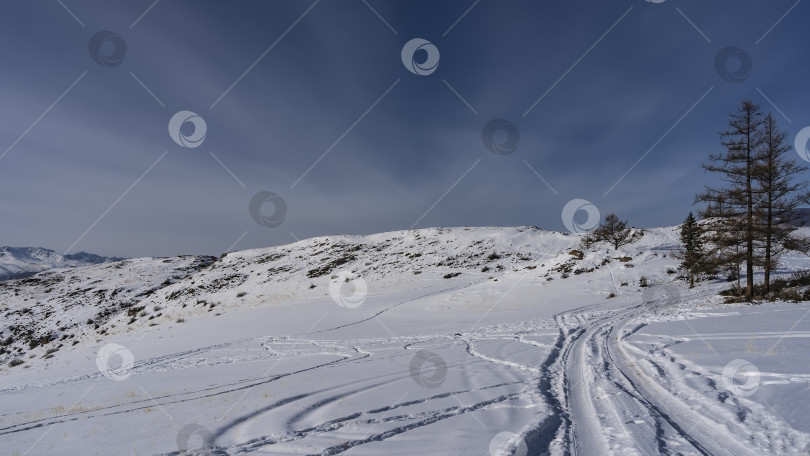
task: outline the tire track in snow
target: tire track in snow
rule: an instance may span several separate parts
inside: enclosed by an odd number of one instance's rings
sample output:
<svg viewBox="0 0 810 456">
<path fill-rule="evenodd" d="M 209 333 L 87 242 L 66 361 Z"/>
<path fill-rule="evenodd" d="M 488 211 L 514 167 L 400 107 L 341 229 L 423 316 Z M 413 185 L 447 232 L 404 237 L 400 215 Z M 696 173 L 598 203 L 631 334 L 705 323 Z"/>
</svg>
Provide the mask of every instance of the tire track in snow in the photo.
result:
<svg viewBox="0 0 810 456">
<path fill-rule="evenodd" d="M 611 454 L 611 448 L 605 434 L 602 421 L 598 418 L 592 398 L 597 396 L 596 384 L 605 385 L 600 379 L 602 375 L 611 384 L 607 375 L 612 369 L 621 375 L 624 385 L 617 393 L 637 402 L 647 409 L 649 416 L 664 422 L 695 450 L 703 455 L 716 454 L 755 455 L 751 449 L 735 440 L 741 438 L 702 416 L 675 397 L 664 388 L 645 376 L 621 347 L 623 336 L 622 329 L 632 320 L 651 310 L 649 306 L 635 305 L 616 310 L 589 314 L 588 309 L 579 309 L 561 314 L 556 318 L 562 333 L 568 340 L 563 344 L 569 347 L 560 357 L 564 387 L 562 392 L 558 392 L 563 409 L 570 417 L 571 424 L 567 432 L 568 443 L 563 442 L 564 454 L 587 455 Z M 622 399 L 609 398 L 614 416 L 618 417 Z M 656 423 L 654 439 L 659 447 L 664 449 L 660 425 Z M 584 321 L 578 331 L 569 329 L 572 321 Z M 604 365 L 605 371 L 593 369 L 599 362 Z M 613 433 L 621 437 L 622 431 L 613 428 Z"/>
<path fill-rule="evenodd" d="M 668 451 L 662 421 L 682 441 L 703 455 L 718 454 L 753 455 L 753 450 L 735 440 L 743 436 L 733 434 L 702 416 L 644 375 L 620 346 L 624 337 L 621 329 L 634 319 L 656 309 L 643 305 L 630 305 L 618 309 L 595 311 L 595 306 L 584 307 L 556 315 L 555 319 L 560 329 L 560 338 L 549 358 L 550 362 L 542 370 L 540 389 L 553 409 L 559 410 L 560 415 L 553 439 L 546 419 L 525 435 L 531 451 L 549 452 L 556 447 L 555 453 L 591 456 L 612 453 L 612 438 L 625 436 L 628 441 L 628 429 L 613 428 L 613 436 L 605 433 L 602 420 L 615 420 L 615 424 L 623 426 L 622 419 L 623 404 L 637 404 L 636 415 L 640 411 L 653 418 L 650 441 L 657 451 Z M 617 396 L 601 394 L 600 405 L 609 407 L 600 420 L 593 400 L 605 385 L 612 385 Z"/>
</svg>

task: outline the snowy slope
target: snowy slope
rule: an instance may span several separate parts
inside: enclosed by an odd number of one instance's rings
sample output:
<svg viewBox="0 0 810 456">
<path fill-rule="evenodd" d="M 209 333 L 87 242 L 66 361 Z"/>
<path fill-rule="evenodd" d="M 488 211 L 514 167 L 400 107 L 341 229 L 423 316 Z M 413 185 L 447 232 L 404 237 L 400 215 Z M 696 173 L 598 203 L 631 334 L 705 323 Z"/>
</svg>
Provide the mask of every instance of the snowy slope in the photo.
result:
<svg viewBox="0 0 810 456">
<path fill-rule="evenodd" d="M 805 361 L 810 350 L 810 303 L 726 305 L 716 294 L 727 282 L 704 282 L 692 291 L 675 279 L 677 230 L 672 227 L 647 229 L 637 241 L 616 251 L 602 243 L 580 253 L 577 237 L 527 227 L 510 228 L 440 228 L 356 236 L 319 237 L 283 246 L 230 253 L 221 257 L 146 258 L 45 273 L 0 285 L 0 454 L 188 454 L 182 450 L 199 446 L 201 454 L 434 454 L 438 455 L 577 454 L 802 454 L 810 448 L 810 418 L 803 412 L 810 403 L 810 368 Z M 810 267 L 808 257 L 794 252 L 784 258 L 780 274 Z"/>
<path fill-rule="evenodd" d="M 144 258 L 41 274 L 21 280 L 0 284 L 0 312 L 5 308 L 4 327 L 0 326 L 0 340 L 12 336 L 14 343 L 0 352 L 0 365 L 29 352 L 31 346 L 48 351 L 50 341 L 63 341 L 91 334 L 113 334 L 165 323 L 209 311 L 225 303 L 228 308 L 258 305 L 289 299 L 310 299 L 329 296 L 329 284 L 336 271 L 351 271 L 352 276 L 380 284 L 416 282 L 441 278 L 449 274 L 499 276 L 505 271 L 536 267 L 538 262 L 555 257 L 578 242 L 572 237 L 557 233 L 544 232 L 532 227 L 511 228 L 488 228 L 432 229 L 386 233 L 369 236 L 339 236 L 315 238 L 284 246 L 230 253 L 218 259 L 211 257 Z"/>
<path fill-rule="evenodd" d="M 122 260 L 124 258 L 114 258 L 101 256 L 84 252 L 63 255 L 49 249 L 34 247 L 16 247 L 0 246 L 0 281 L 25 277 L 43 271 L 60 268 L 84 266 Z"/>
</svg>

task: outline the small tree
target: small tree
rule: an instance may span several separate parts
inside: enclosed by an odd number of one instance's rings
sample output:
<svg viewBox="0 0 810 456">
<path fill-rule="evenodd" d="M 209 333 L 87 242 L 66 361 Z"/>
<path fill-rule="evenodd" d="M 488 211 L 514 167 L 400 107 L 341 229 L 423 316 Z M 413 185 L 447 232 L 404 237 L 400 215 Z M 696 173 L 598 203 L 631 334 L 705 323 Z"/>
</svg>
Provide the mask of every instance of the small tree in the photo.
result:
<svg viewBox="0 0 810 456">
<path fill-rule="evenodd" d="M 679 251 L 679 256 L 682 261 L 681 266 L 687 273 L 689 278 L 690 288 L 694 288 L 695 276 L 700 273 L 704 265 L 705 254 L 703 247 L 703 230 L 694 217 L 691 211 L 681 226 L 680 238 L 682 246 Z"/>
<path fill-rule="evenodd" d="M 633 241 L 632 229 L 627 226 L 627 221 L 621 221 L 615 214 L 611 213 L 606 216 L 604 222 L 598 227 L 582 239 L 583 246 L 587 247 L 599 241 L 606 241 L 612 244 L 615 250 L 624 245 L 628 244 Z"/>
</svg>

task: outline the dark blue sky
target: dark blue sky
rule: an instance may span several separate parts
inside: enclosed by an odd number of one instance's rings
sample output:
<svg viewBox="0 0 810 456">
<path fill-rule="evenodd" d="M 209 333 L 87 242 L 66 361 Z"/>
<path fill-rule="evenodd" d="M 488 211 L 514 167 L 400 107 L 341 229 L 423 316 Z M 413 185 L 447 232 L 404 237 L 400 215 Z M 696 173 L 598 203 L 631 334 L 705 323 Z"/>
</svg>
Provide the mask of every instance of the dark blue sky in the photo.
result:
<svg viewBox="0 0 810 456">
<path fill-rule="evenodd" d="M 728 114 L 748 97 L 773 113 L 792 137 L 809 124 L 810 3 L 791 0 L 663 1 L 429 1 L 401 0 L 241 1 L 165 0 L 123 1 L 41 1 L 4 3 L 0 17 L 0 214 L 0 243 L 125 256 L 209 253 L 287 243 L 299 238 L 340 233 L 359 234 L 427 226 L 528 225 L 565 230 L 561 215 L 565 203 L 578 198 L 590 201 L 603 214 L 614 211 L 637 227 L 678 224 L 691 209 L 694 195 L 711 179 L 699 167 L 709 153 L 717 151 Z M 429 41 L 439 52 L 439 64 L 431 74 L 414 74 L 402 63 L 402 47 L 414 37 Z M 179 111 L 195 112 L 208 128 L 205 138 L 193 148 L 176 143 L 169 132 L 169 120 Z M 505 119 L 521 135 L 511 154 L 493 154 L 482 142 L 482 128 L 493 119 Z M 716 69 L 717 54 L 734 45 L 753 63 L 749 72 L 735 56 L 725 62 L 725 79 Z M 279 196 L 287 209 L 284 218 L 275 208 L 266 191 Z M 502 127 L 495 136 L 495 144 L 509 136 Z M 192 135 L 194 128 L 185 123 L 179 135 Z M 421 64 L 427 53 L 421 49 L 413 57 Z"/>
</svg>

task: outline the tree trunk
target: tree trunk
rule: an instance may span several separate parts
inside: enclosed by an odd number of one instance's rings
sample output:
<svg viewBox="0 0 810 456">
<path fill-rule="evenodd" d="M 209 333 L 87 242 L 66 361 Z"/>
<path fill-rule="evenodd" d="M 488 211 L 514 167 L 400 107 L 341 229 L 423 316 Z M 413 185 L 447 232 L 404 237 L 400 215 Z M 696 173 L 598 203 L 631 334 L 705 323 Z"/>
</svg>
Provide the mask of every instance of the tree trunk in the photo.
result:
<svg viewBox="0 0 810 456">
<path fill-rule="evenodd" d="M 746 185 L 747 211 L 746 244 L 746 271 L 747 277 L 745 298 L 750 301 L 752 298 L 754 279 L 753 272 L 754 252 L 753 239 L 754 235 L 753 228 L 753 202 L 752 179 L 752 153 L 751 140 L 752 133 L 749 127 L 747 132 L 746 147 L 747 156 Z M 748 125 L 751 125 L 751 115 L 749 111 L 748 116 Z"/>
<path fill-rule="evenodd" d="M 746 268 L 747 279 L 746 282 L 746 290 L 745 295 L 746 299 L 750 301 L 752 299 L 754 282 L 753 265 L 754 258 L 753 257 L 753 239 L 749 238 L 747 241 Z"/>
<path fill-rule="evenodd" d="M 772 206 L 773 202 L 769 199 L 767 212 L 766 229 L 765 260 L 764 271 L 764 294 L 767 295 L 770 291 L 771 256 L 772 242 L 772 229 L 773 223 Z"/>
</svg>

